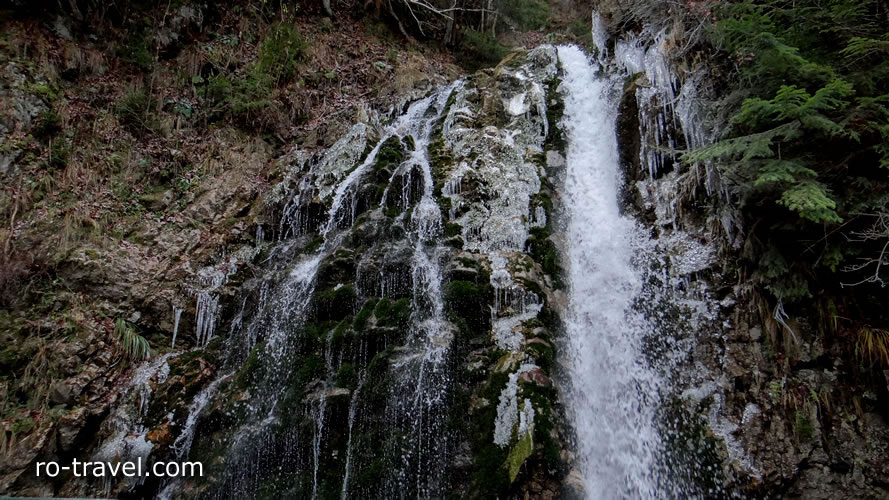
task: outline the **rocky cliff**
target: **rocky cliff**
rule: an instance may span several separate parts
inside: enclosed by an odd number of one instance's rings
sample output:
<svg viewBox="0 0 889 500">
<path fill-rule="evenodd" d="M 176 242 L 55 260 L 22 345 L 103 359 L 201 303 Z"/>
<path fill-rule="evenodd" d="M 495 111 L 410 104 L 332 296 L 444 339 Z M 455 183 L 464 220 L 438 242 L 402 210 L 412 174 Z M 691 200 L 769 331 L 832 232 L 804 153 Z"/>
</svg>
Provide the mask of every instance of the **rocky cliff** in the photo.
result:
<svg viewBox="0 0 889 500">
<path fill-rule="evenodd" d="M 447 53 L 399 41 L 373 21 L 307 15 L 285 23 L 280 11 L 252 26 L 243 13 L 186 3 L 174 6 L 93 13 L 93 26 L 66 14 L 40 21 L 18 9 L 2 20 L 0 97 L 0 176 L 4 178 L 0 314 L 2 423 L 0 493 L 34 496 L 205 497 L 435 497 L 573 498 L 585 495 L 572 422 L 564 320 L 570 299 L 564 270 L 568 244 L 562 198 L 566 181 L 565 72 L 552 45 L 513 51 L 495 67 L 464 75 Z M 678 496 L 880 497 L 885 493 L 887 432 L 879 401 L 815 317 L 792 320 L 758 296 L 736 261 L 746 232 L 732 204 L 731 186 L 715 164 L 683 164 L 677 152 L 711 142 L 721 122 L 712 101 L 719 85 L 697 54 L 681 51 L 667 24 L 632 25 L 604 3 L 594 17 L 588 51 L 612 86 L 623 184 L 620 209 L 648 238 L 635 260 L 645 284 L 631 308 L 651 321 L 640 359 L 658 375 L 655 427 L 664 440 L 656 465 L 660 488 Z M 33 476 L 36 461 L 105 460 L 198 460 L 205 467 L 202 478 L 86 479 L 64 474 L 52 480 Z"/>
</svg>

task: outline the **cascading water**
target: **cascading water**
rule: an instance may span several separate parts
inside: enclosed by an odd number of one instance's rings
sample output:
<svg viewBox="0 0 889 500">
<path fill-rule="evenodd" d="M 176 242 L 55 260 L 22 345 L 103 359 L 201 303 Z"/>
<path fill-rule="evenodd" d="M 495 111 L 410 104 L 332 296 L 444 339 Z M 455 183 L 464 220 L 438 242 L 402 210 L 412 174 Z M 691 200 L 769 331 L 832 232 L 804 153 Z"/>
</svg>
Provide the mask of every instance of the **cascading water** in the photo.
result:
<svg viewBox="0 0 889 500">
<path fill-rule="evenodd" d="M 658 478 L 653 477 L 660 440 L 655 423 L 658 376 L 644 364 L 642 349 L 647 324 L 631 308 L 641 289 L 641 277 L 632 260 L 640 236 L 633 221 L 621 215 L 618 203 L 619 166 L 615 126 L 617 104 L 612 81 L 598 77 L 584 54 L 576 47 L 560 47 L 559 54 L 564 72 L 565 115 L 563 124 L 568 138 L 566 179 L 563 199 L 567 220 L 567 261 L 570 302 L 565 320 L 566 330 L 563 356 L 570 381 L 567 399 L 577 438 L 578 463 L 588 498 L 655 497 Z"/>
<path fill-rule="evenodd" d="M 281 220 L 263 222 L 278 231 L 265 237 L 259 228 L 247 254 L 201 270 L 196 309 L 197 348 L 187 357 L 209 355 L 216 374 L 191 393 L 188 409 L 168 416 L 178 434 L 169 450 L 174 458 L 204 459 L 212 466 L 209 484 L 181 479 L 161 484 L 163 498 L 190 495 L 211 497 L 388 498 L 437 498 L 451 494 L 490 497 L 549 478 L 548 491 L 558 493 L 566 460 L 567 416 L 576 439 L 574 468 L 588 498 L 647 498 L 671 490 L 662 417 L 669 376 L 652 367 L 648 345 L 660 325 L 654 304 L 673 297 L 651 289 L 652 262 L 662 262 L 657 245 L 619 206 L 620 176 L 615 128 L 621 77 L 601 77 L 578 48 L 544 46 L 528 52 L 492 75 L 480 74 L 440 88 L 413 102 L 386 127 L 360 123 L 323 154 L 298 153 L 286 179 L 275 188 Z M 244 279 L 235 262 L 250 262 L 263 272 L 246 281 L 237 300 L 222 283 Z M 567 375 L 564 387 L 553 383 L 556 356 Z M 677 280 L 663 264 L 658 278 L 671 287 Z M 565 272 L 555 264 L 560 244 Z M 214 333 L 228 322 L 228 339 Z M 559 123 L 550 113 L 565 107 Z"/>
<path fill-rule="evenodd" d="M 438 246 L 433 243 L 442 227 L 439 209 L 433 198 L 433 180 L 426 151 L 431 131 L 456 83 L 414 103 L 387 130 L 355 168 L 343 173 L 335 187 L 323 188 L 331 200 L 326 222 L 317 226 L 323 242 L 315 253 L 286 257 L 294 239 L 309 231 L 311 217 L 300 204 L 313 189 L 311 173 L 302 179 L 292 200 L 285 205 L 278 246 L 272 252 L 276 259 L 269 277 L 261 286 L 251 318 L 240 319 L 232 327 L 232 334 L 243 338 L 231 338 L 229 359 L 234 363 L 244 363 L 243 348 L 260 347 L 256 361 L 268 367 L 251 388 L 250 403 L 244 406 L 244 422 L 232 439 L 228 449 L 227 484 L 234 491 L 246 494 L 256 491 L 261 475 L 275 469 L 292 474 L 308 474 L 310 488 L 301 494 L 313 498 L 330 494 L 320 490 L 323 475 L 329 474 L 322 462 L 339 459 L 329 456 L 329 437 L 334 400 L 351 392 L 333 385 L 346 357 L 357 353 L 345 353 L 333 328 L 324 334 L 323 375 L 302 402 L 306 421 L 312 422 L 310 429 L 284 427 L 293 418 L 281 410 L 282 405 L 292 406 L 291 371 L 281 370 L 312 345 L 302 329 L 304 318 L 311 310 L 319 268 L 332 256 L 355 223 L 359 209 L 362 183 L 373 173 L 378 154 L 391 138 L 413 142 L 412 154 L 392 173 L 392 177 L 405 176 L 400 205 L 414 246 L 412 263 L 413 287 L 411 325 L 401 361 L 393 363 L 393 370 L 402 371 L 408 387 L 393 387 L 387 406 L 394 423 L 407 437 L 391 451 L 395 457 L 387 488 L 395 493 L 409 483 L 424 495 L 440 492 L 439 477 L 445 464 L 441 440 L 427 441 L 441 426 L 447 383 L 444 371 L 449 335 L 444 318 L 441 294 L 442 277 L 436 261 Z M 353 456 L 351 434 L 359 404 L 357 387 L 350 399 L 349 440 L 346 444 L 342 495 L 348 495 Z M 419 199 L 411 199 L 411 177 L 415 170 L 421 175 Z M 307 436 L 310 448 L 294 447 L 288 443 L 305 442 Z M 391 180 L 378 210 L 383 211 Z M 200 331 L 200 336 L 205 344 L 211 333 Z M 341 283 L 330 290 L 335 293 L 343 287 Z M 193 439 L 189 425 L 188 444 Z M 367 355 L 358 354 L 365 364 Z"/>
<path fill-rule="evenodd" d="M 440 247 L 437 243 L 442 229 L 441 211 L 433 196 L 433 179 L 427 151 L 434 120 L 426 120 L 414 136 L 415 148 L 409 159 L 404 164 L 410 174 L 417 167 L 421 174 L 422 192 L 413 209 L 410 222 L 414 247 L 411 263 L 412 284 L 411 309 L 411 324 L 405 352 L 392 368 L 400 374 L 391 396 L 390 410 L 395 421 L 406 437 L 396 452 L 401 456 L 389 480 L 389 493 L 396 497 L 406 482 L 412 482 L 418 496 L 424 497 L 440 495 L 446 486 L 443 480 L 447 461 L 449 441 L 443 427 L 450 382 L 447 370 L 447 357 L 453 336 L 452 327 L 445 319 L 442 292 L 442 273 L 438 262 Z M 435 104 L 440 113 L 458 81 L 439 94 Z M 403 193 L 409 193 L 411 184 L 408 176 Z"/>
</svg>

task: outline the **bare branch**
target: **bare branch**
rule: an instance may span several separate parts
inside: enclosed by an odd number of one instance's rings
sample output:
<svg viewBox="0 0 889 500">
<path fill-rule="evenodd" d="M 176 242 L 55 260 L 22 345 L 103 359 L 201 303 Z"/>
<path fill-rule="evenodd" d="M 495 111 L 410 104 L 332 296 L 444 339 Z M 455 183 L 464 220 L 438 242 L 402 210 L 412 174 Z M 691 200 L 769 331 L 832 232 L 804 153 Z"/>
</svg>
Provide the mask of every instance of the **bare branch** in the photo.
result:
<svg viewBox="0 0 889 500">
<path fill-rule="evenodd" d="M 884 288 L 886 284 L 881 276 L 881 272 L 884 265 L 889 266 L 889 213 L 880 212 L 871 216 L 878 218 L 869 229 L 851 233 L 852 237 L 846 237 L 850 243 L 865 243 L 886 240 L 878 254 L 874 257 L 858 258 L 859 262 L 844 267 L 844 272 L 858 272 L 873 267 L 874 272 L 858 282 L 852 283 L 842 283 L 841 286 L 855 286 L 867 283 L 877 283 Z"/>
</svg>

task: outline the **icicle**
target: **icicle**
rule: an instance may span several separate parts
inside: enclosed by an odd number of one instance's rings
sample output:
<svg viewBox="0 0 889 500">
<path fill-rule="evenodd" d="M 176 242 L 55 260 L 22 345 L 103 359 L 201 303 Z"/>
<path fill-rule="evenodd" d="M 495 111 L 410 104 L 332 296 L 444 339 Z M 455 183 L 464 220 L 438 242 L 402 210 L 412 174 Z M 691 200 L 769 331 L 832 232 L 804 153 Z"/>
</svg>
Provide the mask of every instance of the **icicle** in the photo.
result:
<svg viewBox="0 0 889 500">
<path fill-rule="evenodd" d="M 183 309 L 174 305 L 173 309 L 174 315 L 174 326 L 172 336 L 172 340 L 171 347 L 175 349 L 176 340 L 180 319 Z"/>
</svg>

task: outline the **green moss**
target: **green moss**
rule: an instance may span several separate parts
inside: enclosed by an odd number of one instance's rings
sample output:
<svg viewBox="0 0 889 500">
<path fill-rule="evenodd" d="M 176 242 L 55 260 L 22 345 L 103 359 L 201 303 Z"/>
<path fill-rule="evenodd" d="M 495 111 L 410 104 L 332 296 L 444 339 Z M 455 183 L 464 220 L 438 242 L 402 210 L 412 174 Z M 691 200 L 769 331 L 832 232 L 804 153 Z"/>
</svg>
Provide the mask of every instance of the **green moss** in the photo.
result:
<svg viewBox="0 0 889 500">
<path fill-rule="evenodd" d="M 457 249 L 462 249 L 464 246 L 464 240 L 458 236 L 448 238 L 445 242 L 446 245 Z"/>
<path fill-rule="evenodd" d="M 563 286 L 561 280 L 562 271 L 558 252 L 554 242 L 549 239 L 550 231 L 549 226 L 545 227 L 535 227 L 530 229 L 530 236 L 528 240 L 528 244 L 529 252 L 535 262 L 541 265 L 545 273 L 551 276 L 554 280 L 556 288 Z"/>
<path fill-rule="evenodd" d="M 346 333 L 350 328 L 350 326 L 354 319 L 350 316 L 339 322 L 333 332 L 331 340 L 334 348 L 339 348 L 345 340 Z"/>
<path fill-rule="evenodd" d="M 411 310 L 410 298 L 401 298 L 394 302 L 387 298 L 383 298 L 377 304 L 374 310 L 374 314 L 377 326 L 390 327 L 405 327 L 409 323 Z"/>
<path fill-rule="evenodd" d="M 547 103 L 547 120 L 550 125 L 548 134 L 545 143 L 545 149 L 550 150 L 554 150 L 563 153 L 566 151 L 567 143 L 563 132 L 560 125 L 564 111 L 564 102 L 558 93 L 558 89 L 561 81 L 558 77 L 553 77 L 547 83 L 547 91 L 546 95 Z"/>
<path fill-rule="evenodd" d="M 533 342 L 526 345 L 526 350 L 534 359 L 537 365 L 541 367 L 544 370 L 548 371 L 553 367 L 554 353 L 554 349 L 549 343 L 539 342 Z"/>
<path fill-rule="evenodd" d="M 532 209 L 532 213 L 535 207 L 543 207 L 547 218 L 547 225 L 551 224 L 550 223 L 551 217 L 553 207 L 552 200 L 548 192 L 544 191 L 540 191 L 532 196 L 531 199 L 530 205 Z"/>
<path fill-rule="evenodd" d="M 314 253 L 323 245 L 324 239 L 322 236 L 317 236 L 302 249 L 301 248 L 301 253 L 305 254 Z"/>
<path fill-rule="evenodd" d="M 462 234 L 462 227 L 459 223 L 449 222 L 445 224 L 444 231 L 446 237 L 458 236 Z"/>
<path fill-rule="evenodd" d="M 36 422 L 32 417 L 28 416 L 14 421 L 11 425 L 10 428 L 13 434 L 18 435 L 27 434 L 31 432 L 37 428 Z"/>
<path fill-rule="evenodd" d="M 814 427 L 809 413 L 806 408 L 795 411 L 795 415 L 793 427 L 794 434 L 800 441 L 807 442 L 813 438 L 814 432 Z"/>
<path fill-rule="evenodd" d="M 352 327 L 356 331 L 362 331 L 371 315 L 373 314 L 378 299 L 372 298 L 367 300 L 366 300 L 359 313 L 355 316 Z"/>
<path fill-rule="evenodd" d="M 529 456 L 533 453 L 534 445 L 532 432 L 527 432 L 523 437 L 519 439 L 517 443 L 511 448 L 505 464 L 508 470 L 510 483 L 514 482 L 519 472 L 522 465 Z"/>
<path fill-rule="evenodd" d="M 335 320 L 321 320 L 323 321 L 308 322 L 303 326 L 304 338 L 316 340 L 326 344 L 328 335 L 340 323 Z"/>
<path fill-rule="evenodd" d="M 334 320 L 338 321 L 352 314 L 355 310 L 357 299 L 357 295 L 352 285 L 344 285 L 343 286 L 335 287 L 316 293 L 313 299 L 314 309 L 316 317 L 320 320 Z"/>
<path fill-rule="evenodd" d="M 440 193 L 444 181 L 455 163 L 455 161 L 446 145 L 443 137 L 440 137 L 430 142 L 428 148 L 428 157 L 434 180 L 436 185 L 435 192 Z"/>
<path fill-rule="evenodd" d="M 443 215 L 447 215 L 452 207 L 452 202 L 451 198 L 444 196 L 440 196 L 437 200 L 439 206 Z"/>
<path fill-rule="evenodd" d="M 406 135 L 402 140 L 402 142 L 406 148 L 410 151 L 414 151 L 416 148 L 414 138 L 410 135 Z"/>
<path fill-rule="evenodd" d="M 562 463 L 558 445 L 552 437 L 553 421 L 553 402 L 556 396 L 553 386 L 541 387 L 535 384 L 520 381 L 519 385 L 522 397 L 530 400 L 535 408 L 534 431 L 534 440 L 542 450 L 541 458 L 544 460 L 546 468 L 556 471 Z"/>
<path fill-rule="evenodd" d="M 465 321 L 469 331 L 465 332 L 472 336 L 476 336 L 488 331 L 490 327 L 490 313 L 488 309 L 490 287 L 486 284 L 478 284 L 467 281 L 453 281 L 447 285 L 445 295 L 446 306 L 452 319 L 461 319 Z"/>
<path fill-rule="evenodd" d="M 508 489 L 510 483 L 507 469 L 504 465 L 508 456 L 507 451 L 493 442 L 499 394 L 508 381 L 508 373 L 492 372 L 488 380 L 484 383 L 480 396 L 490 402 L 487 406 L 477 409 L 470 420 L 472 430 L 472 437 L 471 441 L 473 454 L 474 472 L 471 479 L 470 491 L 472 497 L 481 498 L 506 498 Z"/>
<path fill-rule="evenodd" d="M 403 159 L 405 150 L 404 146 L 399 138 L 393 135 L 384 141 L 377 153 L 374 165 L 374 170 L 379 171 L 385 169 L 393 170 L 399 166 Z"/>
<path fill-rule="evenodd" d="M 304 394 L 306 388 L 311 381 L 322 376 L 324 372 L 324 363 L 323 359 L 315 355 L 310 355 L 303 358 L 299 364 L 292 387 L 298 390 L 299 394 Z"/>
<path fill-rule="evenodd" d="M 353 389 L 357 386 L 358 378 L 358 374 L 354 365 L 350 363 L 343 363 L 338 371 L 336 378 L 336 386 Z"/>
<path fill-rule="evenodd" d="M 46 103 L 51 104 L 58 98 L 58 94 L 57 87 L 52 84 L 36 83 L 30 86 L 30 91 L 42 98 Z"/>
</svg>

